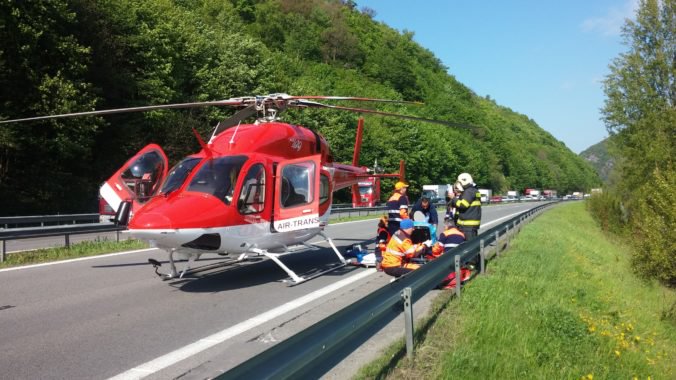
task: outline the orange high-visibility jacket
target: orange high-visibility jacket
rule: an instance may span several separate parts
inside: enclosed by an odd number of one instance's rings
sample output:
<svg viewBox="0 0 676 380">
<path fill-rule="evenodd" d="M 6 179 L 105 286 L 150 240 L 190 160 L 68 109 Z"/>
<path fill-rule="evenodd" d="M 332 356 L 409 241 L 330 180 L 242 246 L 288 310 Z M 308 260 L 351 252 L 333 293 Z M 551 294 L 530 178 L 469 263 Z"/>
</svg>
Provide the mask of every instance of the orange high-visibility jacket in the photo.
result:
<svg viewBox="0 0 676 380">
<path fill-rule="evenodd" d="M 419 266 L 415 264 L 407 264 L 409 259 L 421 253 L 424 249 L 424 245 L 420 244 L 413 244 L 409 236 L 403 230 L 398 230 L 391 238 L 383 255 L 382 268 L 395 267 L 404 267 L 415 266 L 414 270 Z"/>
</svg>

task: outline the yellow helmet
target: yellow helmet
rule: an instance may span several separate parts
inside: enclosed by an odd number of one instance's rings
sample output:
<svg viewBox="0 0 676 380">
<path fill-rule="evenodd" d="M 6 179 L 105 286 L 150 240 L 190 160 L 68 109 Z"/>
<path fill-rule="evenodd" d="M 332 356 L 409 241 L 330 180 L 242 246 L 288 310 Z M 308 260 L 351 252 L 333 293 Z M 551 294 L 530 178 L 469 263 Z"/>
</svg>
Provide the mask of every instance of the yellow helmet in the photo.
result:
<svg viewBox="0 0 676 380">
<path fill-rule="evenodd" d="M 399 190 L 403 188 L 405 188 L 409 186 L 407 183 L 400 181 L 395 184 L 395 190 Z"/>
</svg>

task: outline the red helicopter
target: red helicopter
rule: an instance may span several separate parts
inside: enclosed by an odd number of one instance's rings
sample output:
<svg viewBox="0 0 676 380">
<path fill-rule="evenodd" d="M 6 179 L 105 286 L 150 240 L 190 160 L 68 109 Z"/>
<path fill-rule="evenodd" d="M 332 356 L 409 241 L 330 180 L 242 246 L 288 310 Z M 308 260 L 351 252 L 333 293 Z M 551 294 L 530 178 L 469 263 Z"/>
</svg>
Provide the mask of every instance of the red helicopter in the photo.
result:
<svg viewBox="0 0 676 380">
<path fill-rule="evenodd" d="M 289 275 L 292 286 L 346 265 L 346 261 L 333 242 L 323 231 L 331 213 L 333 192 L 346 187 L 356 187 L 359 180 L 375 176 L 404 178 L 404 162 L 400 163 L 399 173 L 387 174 L 373 173 L 358 164 L 363 128 L 363 119 L 359 119 L 352 165 L 335 162 L 325 138 L 311 129 L 278 121 L 279 113 L 288 108 L 325 108 L 390 116 L 451 126 L 459 125 L 440 121 L 367 109 L 344 107 L 319 103 L 316 99 L 401 103 L 411 102 L 351 97 L 319 96 L 292 96 L 285 94 L 273 94 L 265 96 L 233 98 L 220 101 L 175 104 L 84 112 L 4 121 L 0 123 L 178 108 L 225 106 L 240 108 L 233 116 L 218 123 L 207 143 L 194 131 L 202 150 L 181 160 L 169 171 L 167 156 L 157 144 L 148 144 L 101 186 L 100 195 L 116 212 L 115 222 L 127 226 L 127 232 L 133 237 L 150 241 L 152 245 L 168 252 L 170 271 L 164 274 L 158 272 L 159 262 L 149 258 L 156 272 L 166 280 L 227 264 L 232 264 L 263 255 L 272 260 Z M 340 262 L 337 266 L 305 276 L 297 274 L 280 260 L 281 256 L 294 252 L 289 248 L 296 246 L 312 247 L 306 242 L 316 236 L 321 236 L 328 242 Z M 224 262 L 190 269 L 194 262 L 204 253 L 231 255 Z M 176 267 L 176 259 L 188 259 L 185 268 L 179 272 Z M 255 116 L 257 120 L 250 124 L 241 124 L 243 120 Z"/>
</svg>

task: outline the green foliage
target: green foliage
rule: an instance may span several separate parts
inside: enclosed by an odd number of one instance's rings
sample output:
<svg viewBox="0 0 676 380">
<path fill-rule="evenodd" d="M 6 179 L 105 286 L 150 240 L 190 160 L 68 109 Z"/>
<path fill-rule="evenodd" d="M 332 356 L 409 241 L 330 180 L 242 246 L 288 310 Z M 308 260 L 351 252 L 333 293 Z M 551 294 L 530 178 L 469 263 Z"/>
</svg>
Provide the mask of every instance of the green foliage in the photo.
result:
<svg viewBox="0 0 676 380">
<path fill-rule="evenodd" d="M 626 233 L 628 229 L 626 225 L 627 223 L 626 212 L 621 200 L 616 194 L 607 192 L 593 194 L 586 202 L 587 208 L 600 225 L 603 231 L 619 234 Z"/>
<path fill-rule="evenodd" d="M 562 193 L 597 187 L 598 180 L 591 168 L 527 117 L 477 95 L 455 79 L 432 53 L 416 43 L 410 30 L 401 33 L 357 10 L 355 2 L 331 0 L 165 0 L 131 1 L 52 0 L 40 2 L 0 1 L 0 38 L 0 118 L 14 118 L 75 111 L 219 99 L 276 92 L 357 96 L 422 101 L 424 106 L 379 105 L 378 109 L 459 123 L 469 128 L 451 128 L 367 115 L 360 164 L 371 166 L 375 160 L 388 172 L 396 171 L 402 158 L 407 161 L 407 174 L 414 196 L 425 183 L 451 183 L 461 171 L 471 172 L 480 187 L 490 187 L 496 192 L 527 187 L 553 188 Z M 184 111 L 164 111 L 16 125 L 0 128 L 0 210 L 7 215 L 61 212 L 94 212 L 98 185 L 143 145 L 153 142 L 163 145 L 172 163 L 199 148 L 191 131 L 192 127 L 206 137 L 217 121 L 232 114 L 232 109 L 207 108 Z M 312 128 L 326 136 L 337 162 L 351 162 L 358 115 L 336 111 L 309 110 L 285 113 L 284 120 Z M 350 195 L 341 192 L 335 199 L 346 202 Z M 347 106 L 371 107 L 362 103 Z"/>
<path fill-rule="evenodd" d="M 637 199 L 631 223 L 632 236 L 637 248 L 632 255 L 632 264 L 636 271 L 645 278 L 656 278 L 662 282 L 676 288 L 676 228 L 676 212 L 673 211 L 676 204 L 676 174 L 672 169 L 662 172 L 656 168 L 651 177 L 653 181 L 648 184 L 644 184 L 639 190 L 641 197 Z"/>
<path fill-rule="evenodd" d="M 629 265 L 631 247 L 608 240 L 584 209 L 582 202 L 569 202 L 547 211 L 525 227 L 512 241 L 507 252 L 487 265 L 487 275 L 477 277 L 464 287 L 462 296 L 449 301 L 447 295 L 440 295 L 438 301 L 449 302 L 438 315 L 431 316 L 435 323 L 426 332 L 420 332 L 420 324 L 416 322 L 416 337 L 415 358 L 399 360 L 405 350 L 403 343 L 397 343 L 398 352 L 391 350 L 359 373 L 356 378 L 363 379 L 379 378 L 384 374 L 393 379 L 461 378 L 480 379 L 610 379 L 631 378 L 674 379 L 676 367 L 673 357 L 676 353 L 676 325 L 673 321 L 676 293 L 653 282 L 644 282 L 632 275 Z"/>
<path fill-rule="evenodd" d="M 73 31 L 77 29 L 76 15 L 66 1 L 52 0 L 37 3 L 0 1 L 0 38 L 3 42 L 0 48 L 0 118 L 14 118 L 46 114 L 65 113 L 92 109 L 96 102 L 91 83 L 86 79 L 86 70 L 91 63 L 90 49 L 78 41 Z M 100 122 L 81 119 L 28 124 L 15 124 L 3 126 L 0 133 L 0 210 L 6 213 L 55 212 L 58 204 L 69 204 L 76 209 L 86 207 L 82 195 L 77 189 L 90 188 L 88 178 L 94 140 Z"/>
<path fill-rule="evenodd" d="M 85 241 L 73 244 L 69 247 L 46 248 L 25 252 L 18 252 L 9 254 L 4 262 L 0 263 L 0 268 L 49 262 L 111 253 L 131 250 L 148 248 L 148 243 L 134 239 L 123 240 L 118 242 L 109 240 L 104 238 L 91 241 Z"/>
<path fill-rule="evenodd" d="M 636 270 L 645 277 L 653 277 L 671 286 L 676 286 L 673 222 L 676 218 L 674 204 L 674 163 L 675 150 L 674 127 L 676 123 L 676 92 L 673 87 L 676 80 L 676 1 L 642 0 L 634 21 L 628 21 L 623 30 L 626 43 L 630 50 L 616 58 L 610 67 L 611 71 L 604 83 L 607 97 L 603 111 L 606 124 L 611 135 L 610 148 L 617 162 L 610 190 L 616 194 L 627 208 L 628 224 L 631 228 L 631 239 L 636 247 L 633 263 Z M 602 215 L 605 211 L 599 207 L 594 212 Z M 614 218 L 605 218 L 612 224 Z"/>
</svg>

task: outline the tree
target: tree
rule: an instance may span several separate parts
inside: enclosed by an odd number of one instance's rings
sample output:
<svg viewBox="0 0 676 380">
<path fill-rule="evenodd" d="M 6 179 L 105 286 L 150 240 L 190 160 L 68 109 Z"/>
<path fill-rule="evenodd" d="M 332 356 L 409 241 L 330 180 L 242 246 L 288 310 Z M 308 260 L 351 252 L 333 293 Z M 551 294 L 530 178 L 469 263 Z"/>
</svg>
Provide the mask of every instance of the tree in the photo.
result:
<svg viewBox="0 0 676 380">
<path fill-rule="evenodd" d="M 628 20 L 623 29 L 625 42 L 630 50 L 616 58 L 610 66 L 610 74 L 606 77 L 604 85 L 607 98 L 603 110 L 605 122 L 618 156 L 616 169 L 620 175 L 616 189 L 629 212 L 629 225 L 639 238 L 634 259 L 634 268 L 645 277 L 655 277 L 672 286 L 676 286 L 676 257 L 673 252 L 673 226 L 664 221 L 673 221 L 676 212 L 672 203 L 659 201 L 670 193 L 676 185 L 673 165 L 676 117 L 676 0 L 641 0 L 635 21 Z M 656 193 L 655 186 L 664 190 Z"/>
</svg>

